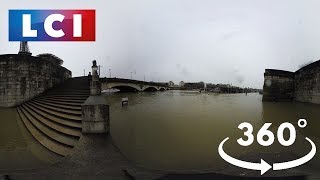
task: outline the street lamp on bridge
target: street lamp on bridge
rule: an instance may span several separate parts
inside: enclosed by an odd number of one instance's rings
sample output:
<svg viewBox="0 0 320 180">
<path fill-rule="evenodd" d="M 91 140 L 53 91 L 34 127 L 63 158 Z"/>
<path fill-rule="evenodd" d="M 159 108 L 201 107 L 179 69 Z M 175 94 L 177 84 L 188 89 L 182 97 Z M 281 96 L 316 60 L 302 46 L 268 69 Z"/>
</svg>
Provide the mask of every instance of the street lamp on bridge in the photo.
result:
<svg viewBox="0 0 320 180">
<path fill-rule="evenodd" d="M 100 65 L 98 66 L 99 74 L 100 78 L 101 77 L 101 73 L 100 75 L 101 69 L 100 71 L 101 67 L 104 67 Z"/>
<path fill-rule="evenodd" d="M 132 74 L 136 75 L 134 74 L 136 74 L 136 70 L 133 71 L 135 72 L 130 72 L 130 76 L 132 80 Z"/>
</svg>

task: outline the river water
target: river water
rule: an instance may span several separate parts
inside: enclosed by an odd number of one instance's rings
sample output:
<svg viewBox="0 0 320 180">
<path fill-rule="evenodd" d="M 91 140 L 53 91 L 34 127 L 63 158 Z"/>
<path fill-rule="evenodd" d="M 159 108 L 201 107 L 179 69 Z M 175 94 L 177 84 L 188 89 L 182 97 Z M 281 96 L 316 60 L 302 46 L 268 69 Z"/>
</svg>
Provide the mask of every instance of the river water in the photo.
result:
<svg viewBox="0 0 320 180">
<path fill-rule="evenodd" d="M 0 165 L 0 171 L 22 170 L 38 168 L 46 166 L 59 160 L 59 156 L 55 154 L 50 152 L 37 142 L 34 139 L 25 127 L 19 116 L 14 108 L 0 108 Z"/>
<path fill-rule="evenodd" d="M 247 158 L 260 161 L 257 153 L 268 154 L 275 157 L 270 159 L 278 161 L 281 154 L 291 154 L 298 157 L 305 155 L 310 151 L 310 144 L 304 139 L 309 136 L 320 148 L 320 132 L 318 128 L 320 124 L 320 105 L 294 102 L 283 102 L 279 103 L 269 102 L 262 102 L 262 95 L 256 94 L 227 94 L 201 93 L 193 91 L 166 91 L 160 92 L 116 93 L 103 94 L 110 105 L 111 133 L 116 145 L 127 158 L 142 166 L 153 169 L 183 171 L 212 169 L 217 171 L 222 169 L 228 164 L 218 155 L 218 147 L 220 142 L 227 137 L 230 138 L 224 147 L 225 151 L 233 157 L 244 158 L 249 154 L 254 157 Z M 0 170 L 6 167 L 17 168 L 29 167 L 31 163 L 35 166 L 40 166 L 44 163 L 51 163 L 57 160 L 53 155 L 47 153 L 33 142 L 32 138 L 24 128 L 14 110 L 0 109 L 1 118 L 0 135 Z M 247 147 L 242 147 L 235 141 L 243 136 L 243 131 L 236 127 L 243 122 L 249 122 L 254 126 L 254 136 L 264 123 L 269 122 L 273 123 L 270 129 L 276 134 L 277 127 L 284 122 L 290 122 L 296 127 L 297 139 L 295 143 L 288 147 L 281 146 L 277 140 L 270 147 L 264 147 L 255 142 Z M 313 168 L 320 165 L 320 158 L 317 154 L 307 167 Z M 297 121 L 301 118 L 305 118 L 309 122 L 304 129 L 297 127 Z M 129 105 L 122 107 L 120 102 L 123 97 L 129 97 Z M 289 133 L 285 131 L 285 138 Z"/>
<path fill-rule="evenodd" d="M 285 158 L 289 153 L 294 157 L 303 156 L 309 152 L 311 148 L 305 138 L 306 136 L 310 138 L 320 147 L 319 139 L 320 135 L 318 128 L 320 125 L 320 105 L 306 103 L 288 102 L 275 103 L 273 102 L 262 102 L 262 96 L 256 93 L 247 95 L 243 94 L 221 94 L 180 91 L 166 91 L 164 92 L 119 93 L 105 96 L 111 107 L 111 133 L 116 144 L 127 157 L 142 166 L 154 169 L 182 171 L 199 170 L 209 170 L 207 169 L 219 170 L 223 169 L 226 164 L 218 154 L 218 147 L 220 142 L 226 137 L 230 137 L 224 148 L 229 155 L 236 157 L 246 157 L 246 154 L 251 154 L 255 157 L 257 152 L 261 153 L 275 155 L 270 161 L 281 161 L 278 156 L 282 155 L 285 160 L 290 160 Z M 296 142 L 292 145 L 288 147 L 281 146 L 277 139 L 270 147 L 264 147 L 255 142 L 251 146 L 245 147 L 240 146 L 236 141 L 238 138 L 243 137 L 243 131 L 237 128 L 241 122 L 249 122 L 254 126 L 254 136 L 264 123 L 269 122 L 273 123 L 270 129 L 276 134 L 278 126 L 284 122 L 290 122 L 296 127 L 297 135 Z M 301 118 L 305 118 L 308 122 L 306 127 L 302 129 L 297 126 L 297 121 Z M 129 105 L 126 107 L 122 107 L 120 102 L 122 97 L 129 97 Z M 313 166 L 319 165 L 320 159 L 318 155 L 313 160 Z M 289 137 L 289 131 L 284 131 L 285 139 Z M 260 157 L 257 157 L 256 161 L 260 162 Z"/>
</svg>

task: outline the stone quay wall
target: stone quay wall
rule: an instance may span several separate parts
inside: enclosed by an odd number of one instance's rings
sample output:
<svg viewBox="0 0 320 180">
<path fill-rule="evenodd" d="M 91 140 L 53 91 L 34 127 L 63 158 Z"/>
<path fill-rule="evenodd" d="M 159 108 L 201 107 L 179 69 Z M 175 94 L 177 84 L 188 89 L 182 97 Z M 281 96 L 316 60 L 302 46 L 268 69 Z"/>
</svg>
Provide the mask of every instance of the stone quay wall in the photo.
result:
<svg viewBox="0 0 320 180">
<path fill-rule="evenodd" d="M 66 80 L 72 77 L 71 71 L 48 59 L 42 59 L 42 58 L 25 55 L 11 54 L 5 55 L 0 55 L 0 107 L 14 107 L 28 101 L 49 89 L 57 85 L 62 83 Z"/>
<path fill-rule="evenodd" d="M 309 102 L 313 103 L 320 104 L 320 61 L 316 61 L 316 62 L 310 64 L 302 68 L 295 72 L 295 100 L 301 102 Z"/>
<path fill-rule="evenodd" d="M 264 78 L 263 95 L 263 101 L 292 101 L 307 102 L 311 103 L 320 104 L 320 60 L 303 67 L 295 72 L 284 71 L 280 70 L 268 69 L 265 70 Z"/>
<path fill-rule="evenodd" d="M 294 97 L 294 74 L 293 72 L 278 70 L 270 69 L 266 69 L 264 75 L 265 80 L 263 88 L 263 101 L 291 101 Z"/>
</svg>

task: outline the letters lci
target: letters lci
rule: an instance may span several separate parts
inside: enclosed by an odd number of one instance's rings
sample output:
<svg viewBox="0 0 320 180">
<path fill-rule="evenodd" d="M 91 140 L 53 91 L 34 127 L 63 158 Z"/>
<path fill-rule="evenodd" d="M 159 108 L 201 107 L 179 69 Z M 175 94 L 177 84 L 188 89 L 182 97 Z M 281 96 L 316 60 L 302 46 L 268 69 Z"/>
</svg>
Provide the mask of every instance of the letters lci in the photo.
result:
<svg viewBox="0 0 320 180">
<path fill-rule="evenodd" d="M 63 30 L 62 29 L 56 30 L 52 27 L 53 23 L 58 21 L 59 22 L 63 22 L 65 16 L 61 14 L 50 14 L 45 20 L 44 25 L 44 29 L 47 34 L 52 37 L 56 38 L 60 38 L 64 36 L 65 34 Z M 32 30 L 31 27 L 31 14 L 23 14 L 23 21 L 22 19 L 23 27 L 22 36 L 25 37 L 37 37 L 37 30 Z M 73 17 L 73 37 L 82 37 L 82 15 L 80 14 L 74 14 Z"/>
<path fill-rule="evenodd" d="M 9 10 L 9 41 L 95 41 L 95 10 Z"/>
</svg>

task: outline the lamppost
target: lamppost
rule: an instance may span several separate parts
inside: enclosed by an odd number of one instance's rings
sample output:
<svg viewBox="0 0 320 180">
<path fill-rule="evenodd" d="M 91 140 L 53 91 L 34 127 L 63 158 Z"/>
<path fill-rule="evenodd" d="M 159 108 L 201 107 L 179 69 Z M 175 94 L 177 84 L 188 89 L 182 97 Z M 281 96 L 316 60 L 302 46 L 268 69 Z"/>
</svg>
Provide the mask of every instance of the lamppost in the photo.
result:
<svg viewBox="0 0 320 180">
<path fill-rule="evenodd" d="M 111 69 L 109 69 L 109 74 L 111 79 Z"/>
<path fill-rule="evenodd" d="M 101 67 L 104 67 L 100 65 L 98 66 L 99 68 L 98 67 L 99 71 L 99 76 L 101 76 L 100 72 L 101 70 L 100 71 Z"/>
</svg>

